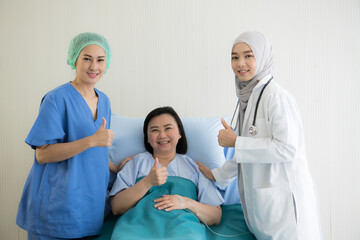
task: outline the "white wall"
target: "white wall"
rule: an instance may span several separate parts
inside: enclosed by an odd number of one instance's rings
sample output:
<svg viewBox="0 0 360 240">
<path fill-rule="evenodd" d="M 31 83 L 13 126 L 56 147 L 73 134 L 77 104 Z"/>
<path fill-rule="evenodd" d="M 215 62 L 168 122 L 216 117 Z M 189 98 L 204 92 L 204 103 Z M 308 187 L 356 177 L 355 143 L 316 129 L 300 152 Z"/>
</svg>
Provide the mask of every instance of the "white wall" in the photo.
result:
<svg viewBox="0 0 360 240">
<path fill-rule="evenodd" d="M 277 1 L 205 0 L 128 0 L 99 1 L 95 0 L 64 0 L 60 1 L 44 0 L 0 0 L 0 136 L 0 239 L 26 239 L 26 233 L 15 225 L 17 208 L 25 180 L 33 161 L 33 151 L 23 142 L 36 118 L 41 98 L 47 91 L 74 78 L 74 73 L 66 63 L 67 48 L 71 38 L 81 32 L 89 31 L 101 33 L 108 39 L 113 49 L 113 61 L 108 72 L 98 85 L 111 99 L 113 112 L 130 117 L 143 117 L 153 108 L 164 105 L 172 105 L 182 117 L 195 116 L 217 116 L 232 112 L 236 102 L 233 75 L 230 65 L 230 53 L 232 42 L 242 31 L 257 30 L 264 33 L 273 44 L 276 64 L 276 80 L 292 93 L 297 100 L 301 110 L 305 131 L 310 169 L 317 184 L 324 235 L 324 239 L 360 239 L 360 177 L 359 141 L 360 85 L 359 73 L 360 57 L 360 2 L 356 0 Z"/>
</svg>

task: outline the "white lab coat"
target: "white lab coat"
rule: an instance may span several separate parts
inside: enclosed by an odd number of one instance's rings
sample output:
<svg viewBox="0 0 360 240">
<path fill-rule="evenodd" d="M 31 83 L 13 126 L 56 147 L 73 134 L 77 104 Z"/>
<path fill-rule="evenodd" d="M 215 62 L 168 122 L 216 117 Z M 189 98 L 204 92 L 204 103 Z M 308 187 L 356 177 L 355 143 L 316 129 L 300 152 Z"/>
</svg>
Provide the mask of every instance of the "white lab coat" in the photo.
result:
<svg viewBox="0 0 360 240">
<path fill-rule="evenodd" d="M 235 154 L 233 159 L 225 163 L 221 168 L 213 169 L 213 174 L 220 185 L 225 184 L 230 177 L 238 176 L 239 193 L 246 220 L 250 230 L 258 240 L 270 239 L 275 240 L 321 240 L 322 236 L 317 199 L 313 183 L 308 167 L 302 125 L 298 108 L 292 96 L 282 88 L 273 80 L 266 88 L 259 103 L 256 122 L 258 133 L 254 136 L 250 135 L 249 130 L 252 124 L 257 100 L 262 89 L 271 76 L 267 75 L 255 87 L 249 99 L 248 106 L 245 114 L 243 127 L 241 136 L 237 137 L 235 145 Z"/>
</svg>

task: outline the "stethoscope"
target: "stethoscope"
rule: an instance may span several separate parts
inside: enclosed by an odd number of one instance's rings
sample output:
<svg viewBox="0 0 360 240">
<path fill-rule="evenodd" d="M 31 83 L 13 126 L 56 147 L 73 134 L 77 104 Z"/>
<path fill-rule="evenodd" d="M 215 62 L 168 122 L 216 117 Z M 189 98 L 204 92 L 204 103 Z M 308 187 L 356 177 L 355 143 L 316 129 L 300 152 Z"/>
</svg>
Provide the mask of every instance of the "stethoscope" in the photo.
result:
<svg viewBox="0 0 360 240">
<path fill-rule="evenodd" d="M 257 134 L 256 119 L 258 108 L 259 103 L 261 99 L 263 93 L 265 89 L 271 81 L 273 78 L 272 76 L 264 86 L 261 91 L 259 96 L 257 100 L 254 114 L 252 126 L 249 129 L 249 133 L 253 136 L 255 136 Z M 238 100 L 234 113 L 232 117 L 232 119 L 230 123 L 230 126 L 232 126 L 234 118 L 238 109 L 240 104 L 240 100 Z"/>
</svg>

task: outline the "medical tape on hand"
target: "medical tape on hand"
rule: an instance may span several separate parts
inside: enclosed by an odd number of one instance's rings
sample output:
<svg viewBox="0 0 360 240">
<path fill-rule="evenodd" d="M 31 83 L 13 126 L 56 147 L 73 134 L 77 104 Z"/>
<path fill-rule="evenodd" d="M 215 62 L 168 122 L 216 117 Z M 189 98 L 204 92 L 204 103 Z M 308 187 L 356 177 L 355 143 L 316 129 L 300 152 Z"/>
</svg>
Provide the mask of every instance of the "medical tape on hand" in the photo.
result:
<svg viewBox="0 0 360 240">
<path fill-rule="evenodd" d="M 183 207 L 185 203 L 185 202 L 184 198 L 180 196 L 176 196 L 181 202 L 181 207 Z"/>
</svg>

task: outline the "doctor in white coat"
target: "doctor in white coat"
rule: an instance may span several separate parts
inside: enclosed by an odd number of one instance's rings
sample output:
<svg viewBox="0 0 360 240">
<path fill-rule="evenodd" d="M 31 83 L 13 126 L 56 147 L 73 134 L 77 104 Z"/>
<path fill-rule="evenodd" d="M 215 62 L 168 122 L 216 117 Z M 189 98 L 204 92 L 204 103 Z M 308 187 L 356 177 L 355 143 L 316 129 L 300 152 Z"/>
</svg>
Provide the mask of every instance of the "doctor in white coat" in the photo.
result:
<svg viewBox="0 0 360 240">
<path fill-rule="evenodd" d="M 237 116 L 235 131 L 223 121 L 224 129 L 219 132 L 218 140 L 220 145 L 224 147 L 235 147 L 234 159 L 226 162 L 221 168 L 211 170 L 199 163 L 199 168 L 210 180 L 216 180 L 219 184 L 224 186 L 228 183 L 228 179 L 238 176 L 238 185 L 241 202 L 248 227 L 258 240 L 291 240 L 295 239 L 308 240 L 317 240 L 322 239 L 322 234 L 316 195 L 307 162 L 302 123 L 296 102 L 290 94 L 277 84 L 273 76 L 273 57 L 271 45 L 260 32 L 245 32 L 234 41 L 232 52 L 232 67 L 235 74 L 236 93 L 239 99 L 239 112 Z"/>
</svg>

